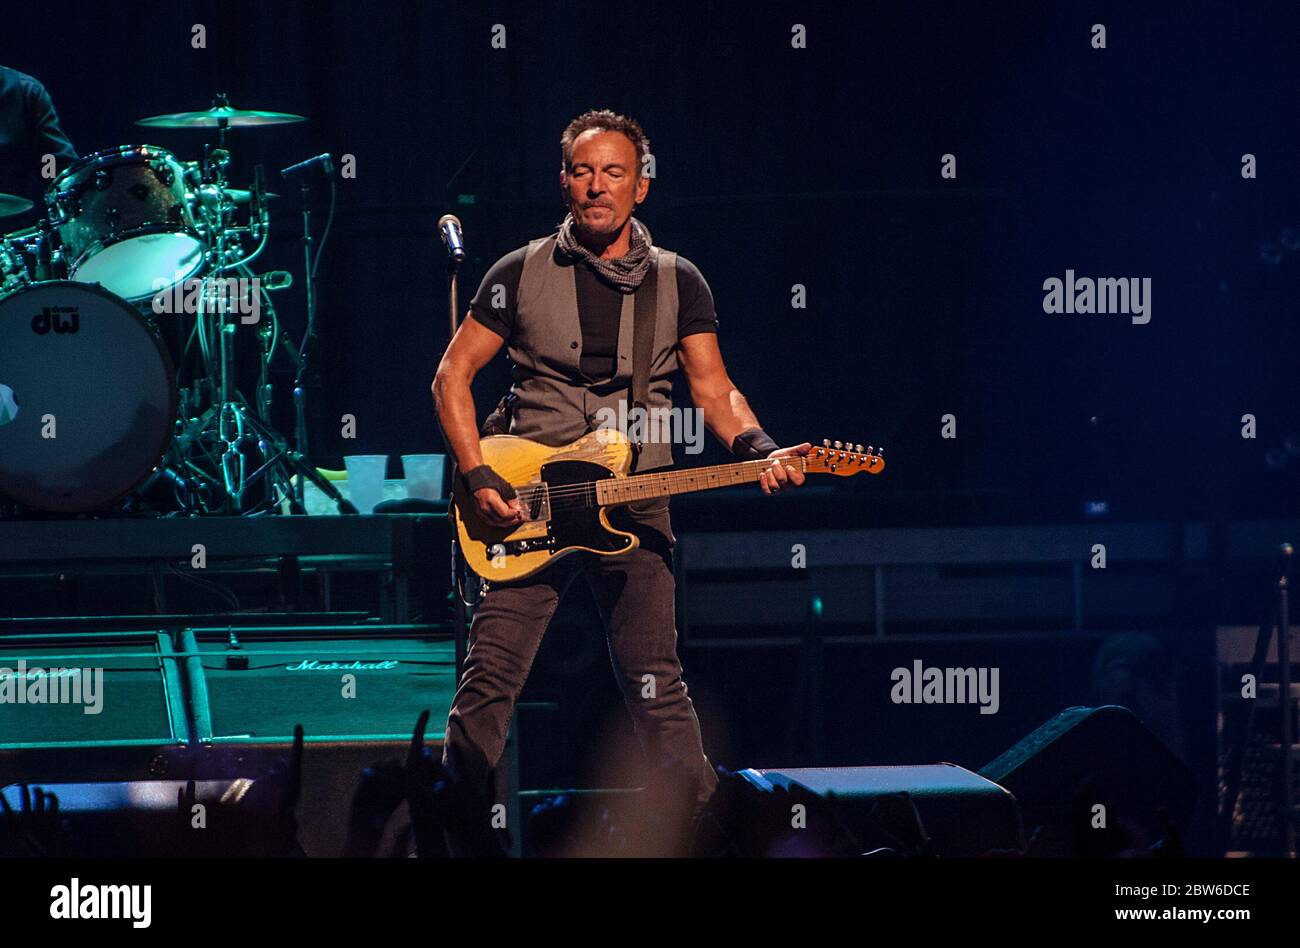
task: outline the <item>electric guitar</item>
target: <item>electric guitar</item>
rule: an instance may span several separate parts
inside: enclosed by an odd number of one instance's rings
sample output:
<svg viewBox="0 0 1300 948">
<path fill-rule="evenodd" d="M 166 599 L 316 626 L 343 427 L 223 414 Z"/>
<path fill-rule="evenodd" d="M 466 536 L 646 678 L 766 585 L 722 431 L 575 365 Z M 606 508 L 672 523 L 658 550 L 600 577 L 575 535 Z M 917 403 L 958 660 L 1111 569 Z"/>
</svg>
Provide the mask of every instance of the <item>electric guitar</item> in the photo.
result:
<svg viewBox="0 0 1300 948">
<path fill-rule="evenodd" d="M 484 580 L 501 582 L 530 577 L 564 555 L 583 550 L 608 557 L 628 553 L 640 544 L 635 534 L 611 527 L 606 509 L 638 501 L 758 481 L 760 474 L 778 460 L 786 467 L 804 472 L 849 476 L 862 472 L 879 474 L 886 465 L 879 449 L 826 440 L 807 455 L 629 475 L 633 448 L 625 433 L 615 428 L 598 428 L 567 446 L 553 447 L 510 434 L 481 439 L 483 461 L 514 487 L 526 521 L 511 527 L 494 527 L 480 516 L 475 499 L 456 478 L 449 510 L 466 563 Z"/>
</svg>

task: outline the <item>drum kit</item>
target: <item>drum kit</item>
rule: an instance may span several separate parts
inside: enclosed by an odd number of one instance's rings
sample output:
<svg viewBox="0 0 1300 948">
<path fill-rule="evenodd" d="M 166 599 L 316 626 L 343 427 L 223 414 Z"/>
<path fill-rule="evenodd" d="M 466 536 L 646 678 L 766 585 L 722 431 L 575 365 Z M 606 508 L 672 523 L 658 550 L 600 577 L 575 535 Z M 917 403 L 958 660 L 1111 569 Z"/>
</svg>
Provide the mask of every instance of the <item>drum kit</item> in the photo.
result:
<svg viewBox="0 0 1300 948">
<path fill-rule="evenodd" d="M 67 514 L 151 510 L 167 515 L 301 512 L 303 481 L 310 480 L 347 513 L 351 507 L 306 459 L 303 395 L 306 351 L 314 332 L 313 259 L 308 187 L 304 182 L 304 251 L 307 261 L 308 330 L 305 344 L 297 348 L 281 334 L 271 295 L 293 281 L 284 270 L 258 276 L 251 265 L 265 250 L 270 230 L 270 200 L 259 164 L 249 190 L 230 187 L 227 131 L 306 121 L 290 113 L 235 109 L 220 95 L 210 109 L 155 116 L 135 123 L 150 128 L 210 130 L 216 135 L 194 162 L 152 145 L 125 145 L 96 152 L 69 165 L 49 183 L 38 225 L 0 236 L 0 495 L 27 509 Z M 269 362 L 282 345 L 295 362 L 296 448 L 270 425 Z M 250 404 L 236 385 L 237 351 L 255 337 L 260 367 L 255 400 Z M 33 202 L 0 193 L 0 217 L 26 212 Z"/>
</svg>

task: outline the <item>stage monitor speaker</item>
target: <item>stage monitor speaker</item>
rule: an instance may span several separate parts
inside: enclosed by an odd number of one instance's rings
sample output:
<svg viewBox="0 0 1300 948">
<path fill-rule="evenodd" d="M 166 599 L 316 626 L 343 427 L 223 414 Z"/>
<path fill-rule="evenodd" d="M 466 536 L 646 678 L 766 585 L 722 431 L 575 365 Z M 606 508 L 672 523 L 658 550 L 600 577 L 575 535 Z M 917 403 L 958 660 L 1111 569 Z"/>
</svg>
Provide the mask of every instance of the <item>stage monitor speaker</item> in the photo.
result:
<svg viewBox="0 0 1300 948">
<path fill-rule="evenodd" d="M 1001 786 L 950 762 L 932 765 L 744 770 L 739 774 L 762 790 L 797 785 L 825 798 L 831 799 L 840 819 L 865 849 L 886 846 L 898 855 L 976 856 L 999 850 L 1019 851 L 1024 845 L 1017 800 Z M 922 846 L 908 844 L 919 835 Z"/>
<path fill-rule="evenodd" d="M 1074 707 L 1064 710 L 979 771 L 981 775 L 1009 789 L 1021 803 L 1027 830 L 1040 829 L 1034 853 L 1056 856 L 1111 856 L 1130 849 L 1142 850 L 1163 839 L 1172 843 L 1166 833 L 1171 826 L 1178 836 L 1186 835 L 1198 793 L 1192 772 L 1126 708 L 1110 705 L 1096 708 Z"/>
<path fill-rule="evenodd" d="M 61 632 L 0 637 L 0 787 L 17 782 L 138 779 L 163 776 L 171 766 L 170 761 L 187 747 L 190 739 L 180 661 L 175 657 L 170 635 L 156 630 L 87 632 L 71 629 Z"/>
</svg>

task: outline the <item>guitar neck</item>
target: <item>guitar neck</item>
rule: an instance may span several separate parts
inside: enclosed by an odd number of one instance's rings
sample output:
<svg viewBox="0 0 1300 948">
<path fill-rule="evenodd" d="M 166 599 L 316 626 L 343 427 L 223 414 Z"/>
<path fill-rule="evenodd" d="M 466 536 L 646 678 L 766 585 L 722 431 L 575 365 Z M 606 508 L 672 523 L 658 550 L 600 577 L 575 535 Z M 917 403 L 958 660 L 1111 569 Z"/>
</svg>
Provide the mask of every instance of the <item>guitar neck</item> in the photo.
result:
<svg viewBox="0 0 1300 948">
<path fill-rule="evenodd" d="M 676 469 L 609 479 L 596 482 L 596 500 L 600 506 L 615 505 L 673 495 L 708 490 L 757 481 L 761 472 L 772 465 L 774 459 L 757 459 L 748 461 L 688 469 Z M 807 458 L 803 456 L 779 458 L 783 466 L 802 471 L 807 471 Z"/>
</svg>

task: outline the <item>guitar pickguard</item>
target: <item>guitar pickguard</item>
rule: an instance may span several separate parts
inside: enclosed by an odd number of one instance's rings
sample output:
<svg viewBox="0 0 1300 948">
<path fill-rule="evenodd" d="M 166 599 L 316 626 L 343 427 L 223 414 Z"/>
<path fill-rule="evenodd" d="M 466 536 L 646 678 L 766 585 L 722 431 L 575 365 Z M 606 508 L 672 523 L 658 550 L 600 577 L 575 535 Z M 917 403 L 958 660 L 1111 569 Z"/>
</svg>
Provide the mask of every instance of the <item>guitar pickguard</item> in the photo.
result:
<svg viewBox="0 0 1300 948">
<path fill-rule="evenodd" d="M 574 546 L 583 547 L 602 552 L 617 552 L 627 549 L 632 542 L 627 536 L 613 533 L 606 529 L 600 518 L 600 510 L 595 501 L 594 481 L 614 477 L 614 472 L 600 465 L 582 461 L 552 461 L 541 468 L 541 478 L 547 490 L 550 517 L 547 527 L 547 538 L 550 548 L 555 551 Z"/>
<path fill-rule="evenodd" d="M 583 549 L 606 555 L 623 553 L 638 547 L 636 535 L 611 525 L 605 509 L 596 504 L 596 483 L 628 473 L 631 461 L 630 444 L 611 429 L 599 429 L 566 446 L 556 448 L 508 434 L 482 439 L 483 461 L 515 487 L 516 496 L 525 513 L 525 521 L 508 529 L 492 525 L 479 515 L 473 497 L 466 494 L 462 478 L 453 485 L 453 501 L 450 511 L 467 565 L 485 581 L 507 582 L 533 575 L 560 556 Z"/>
</svg>

